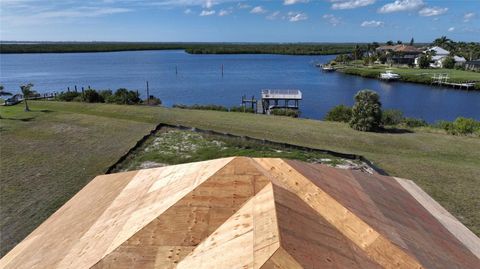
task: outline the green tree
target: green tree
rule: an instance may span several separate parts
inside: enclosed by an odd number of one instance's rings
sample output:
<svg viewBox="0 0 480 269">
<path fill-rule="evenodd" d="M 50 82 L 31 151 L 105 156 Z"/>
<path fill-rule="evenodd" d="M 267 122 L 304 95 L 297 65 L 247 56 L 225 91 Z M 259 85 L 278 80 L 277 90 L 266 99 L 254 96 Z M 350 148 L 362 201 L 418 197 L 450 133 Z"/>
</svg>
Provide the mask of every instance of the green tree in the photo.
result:
<svg viewBox="0 0 480 269">
<path fill-rule="evenodd" d="M 399 45 L 404 43 L 400 40 L 398 40 L 397 43 Z"/>
<path fill-rule="evenodd" d="M 443 68 L 452 69 L 455 67 L 455 61 L 453 57 L 449 56 L 447 57 L 443 60 Z"/>
<path fill-rule="evenodd" d="M 389 46 L 393 45 L 393 42 L 394 41 L 390 40 L 386 42 L 386 45 L 391 45 Z"/>
<path fill-rule="evenodd" d="M 414 44 L 414 38 L 412 37 L 409 44 L 411 46 L 415 45 Z"/>
<path fill-rule="evenodd" d="M 349 123 L 352 128 L 356 130 L 363 131 L 374 131 L 380 128 L 382 119 L 382 115 L 380 99 L 379 95 L 375 92 L 371 90 L 360 90 L 355 96 L 355 103 L 352 109 L 352 115 L 351 119 Z"/>
<path fill-rule="evenodd" d="M 422 70 L 423 69 L 429 68 L 431 59 L 431 56 L 428 54 L 424 54 L 426 55 L 422 55 L 419 59 L 419 66 Z"/>
<path fill-rule="evenodd" d="M 34 85 L 31 83 L 27 83 L 29 84 L 22 85 L 20 86 L 21 92 L 22 92 L 25 105 L 25 110 L 26 112 L 30 111 L 28 104 L 27 99 L 36 93 L 32 88 Z"/>
</svg>

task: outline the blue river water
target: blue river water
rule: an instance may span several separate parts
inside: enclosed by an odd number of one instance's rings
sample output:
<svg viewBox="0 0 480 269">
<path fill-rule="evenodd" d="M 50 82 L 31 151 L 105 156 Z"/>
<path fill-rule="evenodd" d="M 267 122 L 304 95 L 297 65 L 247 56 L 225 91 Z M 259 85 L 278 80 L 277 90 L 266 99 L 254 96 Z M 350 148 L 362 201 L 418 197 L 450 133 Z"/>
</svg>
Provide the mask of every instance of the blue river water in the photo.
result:
<svg viewBox="0 0 480 269">
<path fill-rule="evenodd" d="M 398 82 L 386 82 L 338 73 L 324 73 L 314 66 L 315 62 L 325 63 L 335 56 L 243 55 L 192 55 L 179 50 L 174 51 L 145 51 L 93 53 L 39 54 L 18 54 L 0 55 L 0 82 L 8 91 L 18 91 L 20 84 L 30 82 L 35 85 L 34 89 L 41 93 L 58 91 L 64 91 L 77 85 L 78 89 L 89 86 L 96 89 L 116 89 L 122 87 L 139 90 L 144 98 L 146 94 L 146 80 L 150 85 L 150 93 L 162 99 L 164 105 L 170 106 L 176 103 L 189 104 L 217 104 L 229 106 L 239 105 L 243 94 L 259 97 L 261 89 L 269 88 L 278 89 L 302 89 L 304 99 L 301 103 L 302 117 L 318 119 L 323 118 L 328 110 L 339 104 L 352 105 L 355 93 L 362 89 L 372 89 L 380 94 L 383 108 L 400 109 L 406 116 L 426 119 L 429 123 L 439 120 L 452 120 L 459 116 L 470 117 L 480 120 L 480 92 L 457 90 L 432 86 Z M 225 72 L 222 77 L 222 64 Z"/>
</svg>

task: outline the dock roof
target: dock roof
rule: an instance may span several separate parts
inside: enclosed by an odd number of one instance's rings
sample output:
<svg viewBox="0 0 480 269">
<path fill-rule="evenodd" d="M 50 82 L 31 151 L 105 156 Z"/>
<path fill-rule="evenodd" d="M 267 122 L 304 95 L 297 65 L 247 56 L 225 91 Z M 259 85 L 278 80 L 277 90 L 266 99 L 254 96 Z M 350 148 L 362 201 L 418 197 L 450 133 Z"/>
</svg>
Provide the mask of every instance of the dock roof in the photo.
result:
<svg viewBox="0 0 480 269">
<path fill-rule="evenodd" d="M 263 89 L 262 92 L 262 99 L 284 99 L 297 100 L 301 100 L 302 98 L 302 93 L 300 90 L 296 89 Z"/>
<path fill-rule="evenodd" d="M 264 158 L 231 157 L 222 159 L 98 176 L 4 257 L 0 261 L 1 268 L 230 268 L 478 268 L 480 252 L 479 239 L 411 181 L 402 179 L 289 160 Z"/>
</svg>

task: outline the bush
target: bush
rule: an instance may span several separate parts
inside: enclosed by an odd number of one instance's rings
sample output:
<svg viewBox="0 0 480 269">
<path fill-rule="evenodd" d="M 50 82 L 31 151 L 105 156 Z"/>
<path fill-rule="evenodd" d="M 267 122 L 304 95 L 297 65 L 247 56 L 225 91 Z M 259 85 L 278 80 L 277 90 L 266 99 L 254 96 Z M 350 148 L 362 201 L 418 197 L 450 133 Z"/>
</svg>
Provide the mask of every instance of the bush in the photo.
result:
<svg viewBox="0 0 480 269">
<path fill-rule="evenodd" d="M 355 96 L 355 103 L 352 109 L 352 116 L 350 121 L 350 125 L 353 129 L 361 131 L 373 131 L 378 130 L 381 125 L 382 117 L 381 104 L 379 100 L 380 99 L 379 95 L 375 92 L 370 90 L 363 90 L 358 92 Z"/>
<path fill-rule="evenodd" d="M 480 130 L 480 122 L 470 118 L 458 117 L 453 123 L 449 130 L 446 131 L 449 133 L 455 135 L 466 135 L 475 133 L 475 132 Z"/>
<path fill-rule="evenodd" d="M 443 68 L 452 69 L 455 67 L 455 61 L 453 57 L 449 56 L 445 58 L 443 62 Z"/>
<path fill-rule="evenodd" d="M 419 67 L 423 69 L 429 68 L 430 66 L 431 56 L 427 55 L 422 55 L 419 60 Z"/>
<path fill-rule="evenodd" d="M 107 103 L 126 104 L 132 105 L 133 104 L 138 104 L 142 102 L 142 101 L 139 96 L 140 96 L 138 92 L 130 90 L 123 88 L 119 88 L 121 89 L 116 90 L 114 94 L 112 95 L 108 95 L 108 91 L 105 91 L 106 96 L 105 100 Z"/>
<path fill-rule="evenodd" d="M 382 124 L 386 126 L 397 125 L 401 123 L 404 118 L 403 113 L 399 110 L 391 109 L 387 109 L 389 110 L 384 110 L 382 113 Z"/>
<path fill-rule="evenodd" d="M 73 91 L 69 91 L 65 92 L 62 92 L 57 95 L 56 99 L 59 101 L 64 101 L 68 102 L 72 101 L 77 97 L 81 95 L 81 93 Z"/>
<path fill-rule="evenodd" d="M 162 101 L 158 98 L 152 95 L 151 94 L 149 98 L 147 103 L 147 100 L 144 101 L 145 105 L 146 104 L 148 103 L 148 104 L 153 106 L 157 106 L 162 104 Z"/>
<path fill-rule="evenodd" d="M 419 127 L 428 126 L 428 124 L 425 120 L 421 119 L 413 118 L 409 118 L 407 117 L 402 120 L 401 124 L 407 127 L 413 128 L 415 127 Z"/>
<path fill-rule="evenodd" d="M 101 90 L 99 91 L 98 92 L 98 93 L 101 97 L 103 100 L 103 102 L 107 102 L 107 99 L 111 97 L 113 94 L 111 90 Z"/>
<path fill-rule="evenodd" d="M 325 120 L 328 121 L 347 122 L 349 122 L 351 118 L 352 114 L 352 108 L 345 105 L 338 105 L 333 108 L 329 111 L 328 111 L 326 117 L 325 115 Z"/>
<path fill-rule="evenodd" d="M 84 101 L 85 101 L 89 103 L 103 103 L 104 101 L 103 97 L 95 90 L 93 89 L 89 89 L 84 91 Z"/>
<path fill-rule="evenodd" d="M 290 109 L 282 109 L 276 108 L 278 109 L 272 109 L 270 112 L 270 114 L 278 116 L 285 116 L 292 117 L 296 118 L 299 117 L 300 113 L 298 110 Z"/>
</svg>

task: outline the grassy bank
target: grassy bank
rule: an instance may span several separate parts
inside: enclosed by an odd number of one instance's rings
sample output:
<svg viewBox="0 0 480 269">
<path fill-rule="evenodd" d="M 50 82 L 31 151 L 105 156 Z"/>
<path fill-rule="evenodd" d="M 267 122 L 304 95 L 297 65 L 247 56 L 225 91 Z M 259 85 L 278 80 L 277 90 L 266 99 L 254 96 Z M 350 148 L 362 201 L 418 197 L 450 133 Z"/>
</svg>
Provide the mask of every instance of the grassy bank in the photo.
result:
<svg viewBox="0 0 480 269">
<path fill-rule="evenodd" d="M 24 113 L 21 106 L 0 108 L 0 115 L 8 119 L 0 119 L 2 145 L 1 150 L 1 208 L 2 254 L 19 241 L 97 174 L 102 173 L 137 141 L 159 122 L 182 125 L 223 132 L 335 151 L 362 155 L 391 175 L 412 179 L 475 233 L 480 235 L 480 186 L 480 138 L 462 137 L 418 131 L 411 133 L 366 133 L 354 131 L 345 124 L 340 123 L 239 113 L 160 108 L 156 107 L 31 101 L 33 113 Z"/>
<path fill-rule="evenodd" d="M 367 67 L 363 66 L 346 66 L 341 68 L 337 70 L 339 71 L 348 74 L 371 78 L 379 78 L 380 73 L 385 72 L 386 69 L 391 69 L 394 73 L 398 73 L 401 77 L 400 80 L 402 81 L 416 83 L 427 84 L 431 84 L 433 74 L 448 74 L 450 78 L 450 82 L 454 82 L 477 81 L 475 88 L 476 90 L 480 90 L 480 73 L 476 72 L 467 71 L 450 69 L 426 69 L 404 68 L 389 68 L 382 66 Z"/>
<path fill-rule="evenodd" d="M 240 44 L 234 43 L 137 43 L 115 42 L 111 43 L 107 42 L 77 42 L 75 43 L 62 42 L 58 43 L 36 43 L 18 44 L 0 43 L 0 53 L 65 53 L 88 52 L 104 52 L 127 51 L 152 50 L 164 50 L 181 49 L 192 54 L 278 54 L 301 55 L 322 55 L 346 53 L 350 53 L 354 48 L 356 44 L 348 43 L 327 43 L 323 44 L 319 43 L 298 43 L 284 44 L 262 43 L 244 43 Z"/>
</svg>

